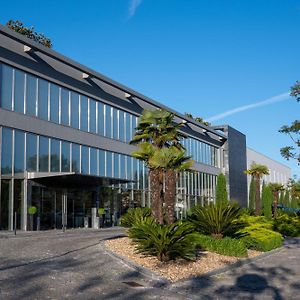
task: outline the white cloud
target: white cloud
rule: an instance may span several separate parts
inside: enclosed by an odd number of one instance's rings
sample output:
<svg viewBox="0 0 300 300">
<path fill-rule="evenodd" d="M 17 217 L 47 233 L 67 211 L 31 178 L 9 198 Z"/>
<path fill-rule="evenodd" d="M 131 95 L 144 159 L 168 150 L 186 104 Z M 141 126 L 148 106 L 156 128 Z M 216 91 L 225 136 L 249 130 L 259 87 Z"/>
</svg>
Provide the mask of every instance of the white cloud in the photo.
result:
<svg viewBox="0 0 300 300">
<path fill-rule="evenodd" d="M 291 93 L 287 92 L 266 99 L 252 104 L 241 106 L 231 110 L 226 111 L 220 114 L 218 114 L 206 119 L 206 121 L 212 122 L 213 121 L 219 120 L 231 115 L 244 111 L 256 108 L 262 106 L 264 106 L 272 104 L 278 102 L 284 101 L 289 99 L 290 98 L 289 94 Z"/>
<path fill-rule="evenodd" d="M 129 18 L 132 18 L 135 14 L 138 7 L 139 7 L 143 0 L 130 0 L 128 10 L 128 14 Z"/>
</svg>

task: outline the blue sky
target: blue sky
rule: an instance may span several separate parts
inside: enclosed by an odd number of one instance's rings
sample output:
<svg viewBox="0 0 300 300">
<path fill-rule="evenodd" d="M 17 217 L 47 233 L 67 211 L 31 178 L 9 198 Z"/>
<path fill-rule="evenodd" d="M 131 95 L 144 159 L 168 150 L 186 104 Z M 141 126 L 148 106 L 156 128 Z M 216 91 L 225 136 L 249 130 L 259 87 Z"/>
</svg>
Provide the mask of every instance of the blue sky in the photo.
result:
<svg viewBox="0 0 300 300">
<path fill-rule="evenodd" d="M 250 105 L 288 92 L 291 85 L 299 78 L 300 50 L 299 30 L 300 26 L 300 0 L 184 0 L 91 0 L 87 1 L 69 0 L 35 1 L 1 0 L 0 23 L 4 24 L 10 19 L 17 19 L 52 38 L 55 50 L 84 64 L 180 112 L 190 112 L 194 115 L 209 118 L 240 107 Z M 292 98 L 282 97 L 267 102 L 267 105 L 245 110 L 213 120 L 213 124 L 229 124 L 247 135 L 248 146 L 290 166 L 294 174 L 300 175 L 299 168 L 295 162 L 287 162 L 280 157 L 279 148 L 290 143 L 289 138 L 278 133 L 280 126 L 298 118 L 299 104 Z"/>
</svg>

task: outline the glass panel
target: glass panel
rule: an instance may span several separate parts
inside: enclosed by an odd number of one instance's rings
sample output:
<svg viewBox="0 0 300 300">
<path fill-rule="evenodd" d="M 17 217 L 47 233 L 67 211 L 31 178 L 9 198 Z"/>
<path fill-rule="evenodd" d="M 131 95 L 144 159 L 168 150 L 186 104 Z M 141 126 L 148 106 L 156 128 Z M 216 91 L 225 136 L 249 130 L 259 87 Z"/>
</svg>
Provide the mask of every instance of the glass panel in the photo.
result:
<svg viewBox="0 0 300 300">
<path fill-rule="evenodd" d="M 111 138 L 112 136 L 112 132 L 111 127 L 112 127 L 111 125 L 112 119 L 111 115 L 112 113 L 111 109 L 113 109 L 109 106 L 108 105 L 104 106 L 106 107 L 105 115 L 106 119 L 105 128 L 105 136 Z"/>
<path fill-rule="evenodd" d="M 128 156 L 127 157 L 127 178 L 130 180 L 134 179 L 133 178 L 132 163 L 132 157 Z"/>
<path fill-rule="evenodd" d="M 59 90 L 58 86 L 54 84 L 50 84 L 50 120 L 56 123 L 60 122 L 59 121 Z"/>
<path fill-rule="evenodd" d="M 104 136 L 104 105 L 100 102 L 98 102 L 98 134 Z"/>
<path fill-rule="evenodd" d="M 90 100 L 90 132 L 95 133 L 96 133 L 96 101 L 95 101 L 91 99 Z"/>
<path fill-rule="evenodd" d="M 120 178 L 119 171 L 119 155 L 120 154 L 114 153 L 114 177 L 116 178 Z"/>
<path fill-rule="evenodd" d="M 90 148 L 90 174 L 93 175 L 98 175 L 98 153 L 97 155 L 98 150 L 94 148 Z"/>
<path fill-rule="evenodd" d="M 81 111 L 81 117 L 80 121 L 81 121 L 80 129 L 84 131 L 88 131 L 88 101 L 87 97 L 83 96 L 81 96 L 81 101 L 80 99 L 81 104 L 81 108 L 80 113 Z"/>
<path fill-rule="evenodd" d="M 85 146 L 82 146 L 81 149 L 82 153 L 81 151 L 81 173 L 85 174 L 89 174 L 89 148 Z"/>
<path fill-rule="evenodd" d="M 38 114 L 39 118 L 46 120 L 48 120 L 48 87 L 49 85 L 47 81 L 40 79 L 38 79 Z"/>
<path fill-rule="evenodd" d="M 27 171 L 37 171 L 37 136 L 33 134 L 28 133 L 27 135 L 26 146 L 26 167 Z"/>
<path fill-rule="evenodd" d="M 14 171 L 15 173 L 19 173 L 24 172 L 24 157 L 25 153 L 24 149 L 25 145 L 25 136 L 24 132 L 15 130 L 15 140 L 14 159 Z"/>
<path fill-rule="evenodd" d="M 40 136 L 39 141 L 39 171 L 42 172 L 49 172 L 49 138 L 44 137 Z"/>
<path fill-rule="evenodd" d="M 79 95 L 77 93 L 71 92 L 71 126 L 78 129 L 79 127 Z"/>
<path fill-rule="evenodd" d="M 14 94 L 14 110 L 21 113 L 24 113 L 24 93 L 25 77 L 25 73 L 16 69 L 15 71 L 15 75 Z"/>
<path fill-rule="evenodd" d="M 80 146 L 77 144 L 72 144 L 72 172 L 80 173 Z"/>
<path fill-rule="evenodd" d="M 137 125 L 137 118 L 134 116 L 132 116 L 132 136 L 131 134 L 132 138 L 135 134 L 135 129 Z"/>
<path fill-rule="evenodd" d="M 68 142 L 64 142 L 63 140 L 62 145 L 62 155 L 61 160 L 62 168 L 62 172 L 70 172 L 70 143 Z"/>
<path fill-rule="evenodd" d="M 113 110 L 113 138 L 115 139 L 119 139 L 119 125 L 118 114 L 118 110 L 114 108 L 112 108 Z"/>
<path fill-rule="evenodd" d="M 106 176 L 108 177 L 112 177 L 112 152 L 106 151 Z"/>
<path fill-rule="evenodd" d="M 105 176 L 105 161 L 106 163 L 105 156 L 105 151 L 101 150 L 99 150 L 99 175 L 101 176 Z"/>
<path fill-rule="evenodd" d="M 2 152 L 1 169 L 1 173 L 4 174 L 11 174 L 12 172 L 12 130 L 7 128 L 3 128 L 2 131 Z"/>
<path fill-rule="evenodd" d="M 1 67 L 2 67 L 1 78 L 1 88 L 0 95 L 1 99 L 0 100 L 1 107 L 7 109 L 12 110 L 12 85 L 13 73 L 13 69 L 10 67 L 2 64 Z"/>
<path fill-rule="evenodd" d="M 125 112 L 124 112 L 120 110 L 119 113 L 119 138 L 121 141 L 125 141 L 125 120 L 124 118 Z"/>
<path fill-rule="evenodd" d="M 120 178 L 121 178 L 125 179 L 126 177 L 126 166 L 125 162 L 126 160 L 126 156 L 124 155 L 120 155 Z"/>
<path fill-rule="evenodd" d="M 51 139 L 51 172 L 60 172 L 60 141 L 55 139 Z"/>
<path fill-rule="evenodd" d="M 26 114 L 33 115 L 31 116 L 36 116 L 36 101 L 37 83 L 37 78 L 27 74 L 26 77 Z"/>
<path fill-rule="evenodd" d="M 65 125 L 69 125 L 69 91 L 65 89 L 61 89 L 61 124 Z"/>
</svg>

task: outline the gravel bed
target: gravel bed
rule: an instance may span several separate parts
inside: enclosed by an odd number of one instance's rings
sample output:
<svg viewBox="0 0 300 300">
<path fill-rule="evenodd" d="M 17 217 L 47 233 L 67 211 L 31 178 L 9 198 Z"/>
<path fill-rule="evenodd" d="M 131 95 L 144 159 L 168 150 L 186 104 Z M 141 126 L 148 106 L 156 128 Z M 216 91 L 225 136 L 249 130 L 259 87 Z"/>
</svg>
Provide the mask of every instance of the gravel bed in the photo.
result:
<svg viewBox="0 0 300 300">
<path fill-rule="evenodd" d="M 203 250 L 195 262 L 178 259 L 176 261 L 160 262 L 156 257 L 150 256 L 146 256 L 136 253 L 135 252 L 135 248 L 128 237 L 119 238 L 105 241 L 106 246 L 112 251 L 148 269 L 173 282 L 191 277 L 200 275 L 236 262 L 244 258 L 240 258 L 221 255 Z M 251 258 L 260 255 L 261 252 L 250 250 L 248 250 L 248 257 Z"/>
</svg>

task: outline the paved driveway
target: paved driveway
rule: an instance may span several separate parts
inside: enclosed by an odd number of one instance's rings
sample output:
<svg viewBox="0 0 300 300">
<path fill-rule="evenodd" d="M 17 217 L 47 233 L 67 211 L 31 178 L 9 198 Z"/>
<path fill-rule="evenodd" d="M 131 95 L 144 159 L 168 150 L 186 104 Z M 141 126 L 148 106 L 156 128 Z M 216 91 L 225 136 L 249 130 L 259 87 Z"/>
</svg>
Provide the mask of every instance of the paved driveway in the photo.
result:
<svg viewBox="0 0 300 300">
<path fill-rule="evenodd" d="M 300 268 L 299 264 L 300 252 L 300 240 L 294 239 L 283 250 L 249 264 L 212 277 L 204 277 L 162 287 L 155 277 L 143 274 L 122 261 L 117 259 L 104 249 L 100 242 L 108 238 L 124 235 L 123 229 L 118 228 L 103 230 L 69 230 L 65 233 L 54 231 L 27 233 L 21 233 L 15 237 L 10 233 L 5 234 L 0 233 L 0 299 L 121 299 L 300 299 Z M 141 287 L 133 287 L 123 282 L 134 282 L 139 283 Z"/>
</svg>

